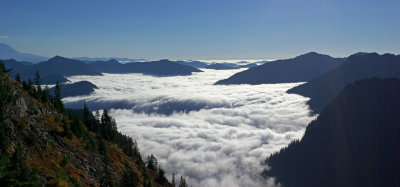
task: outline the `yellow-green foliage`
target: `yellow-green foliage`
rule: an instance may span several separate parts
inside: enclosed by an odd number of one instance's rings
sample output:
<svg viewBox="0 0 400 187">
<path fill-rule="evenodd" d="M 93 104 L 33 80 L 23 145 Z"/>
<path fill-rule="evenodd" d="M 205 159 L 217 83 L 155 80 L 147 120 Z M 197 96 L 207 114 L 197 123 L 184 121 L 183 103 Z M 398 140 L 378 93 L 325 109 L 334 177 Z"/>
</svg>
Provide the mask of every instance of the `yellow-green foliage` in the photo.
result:
<svg viewBox="0 0 400 187">
<path fill-rule="evenodd" d="M 63 116 L 59 116 L 56 114 L 48 114 L 44 116 L 44 121 L 43 119 L 44 124 L 50 127 L 53 131 L 58 132 L 63 132 L 63 130 L 61 122 L 59 120 L 55 120 L 61 117 Z"/>
</svg>

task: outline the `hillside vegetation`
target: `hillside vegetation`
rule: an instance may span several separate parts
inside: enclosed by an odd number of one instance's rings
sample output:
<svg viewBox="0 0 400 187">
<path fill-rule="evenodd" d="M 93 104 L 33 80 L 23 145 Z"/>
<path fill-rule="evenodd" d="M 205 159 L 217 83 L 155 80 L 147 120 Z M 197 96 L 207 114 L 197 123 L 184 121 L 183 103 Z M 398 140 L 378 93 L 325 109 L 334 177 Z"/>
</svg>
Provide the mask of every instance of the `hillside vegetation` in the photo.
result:
<svg viewBox="0 0 400 187">
<path fill-rule="evenodd" d="M 165 176 L 164 170 L 158 165 L 155 157 L 151 154 L 145 162 L 138 149 L 137 144 L 133 139 L 117 131 L 115 120 L 104 110 L 102 114 L 93 115 L 85 104 L 84 110 L 76 111 L 64 109 L 60 94 L 60 89 L 56 88 L 53 98 L 47 91 L 40 88 L 40 80 L 34 84 L 21 86 L 19 82 L 11 79 L 3 65 L 0 62 L 0 185 L 5 186 L 171 186 Z"/>
</svg>

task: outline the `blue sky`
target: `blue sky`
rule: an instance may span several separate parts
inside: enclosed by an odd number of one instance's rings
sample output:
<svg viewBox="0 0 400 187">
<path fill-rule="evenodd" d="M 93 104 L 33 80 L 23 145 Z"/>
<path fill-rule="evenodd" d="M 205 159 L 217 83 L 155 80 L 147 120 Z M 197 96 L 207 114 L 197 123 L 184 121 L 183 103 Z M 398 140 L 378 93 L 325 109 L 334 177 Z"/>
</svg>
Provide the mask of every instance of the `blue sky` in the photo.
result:
<svg viewBox="0 0 400 187">
<path fill-rule="evenodd" d="M 22 51 L 51 57 L 57 55 L 72 57 L 80 56 L 99 57 L 107 57 L 111 56 L 137 58 L 156 59 L 166 58 L 171 59 L 254 59 L 287 58 L 311 51 L 329 54 L 333 56 L 345 56 L 360 51 L 399 54 L 400 48 L 400 1 L 396 0 L 243 0 L 115 0 L 82 0 L 78 1 L 72 0 L 65 1 L 57 0 L 0 0 L 0 41 Z"/>
</svg>

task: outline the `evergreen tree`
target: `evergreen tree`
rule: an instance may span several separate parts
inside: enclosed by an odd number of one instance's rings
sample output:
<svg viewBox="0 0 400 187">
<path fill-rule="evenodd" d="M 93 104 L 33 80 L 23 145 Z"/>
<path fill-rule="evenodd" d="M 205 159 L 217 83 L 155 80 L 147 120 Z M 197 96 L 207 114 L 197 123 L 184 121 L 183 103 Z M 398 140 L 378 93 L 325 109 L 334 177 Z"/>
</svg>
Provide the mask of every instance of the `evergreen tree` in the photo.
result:
<svg viewBox="0 0 400 187">
<path fill-rule="evenodd" d="M 180 182 L 179 187 L 188 187 L 188 183 L 187 185 L 185 178 L 181 176 L 181 178 Z"/>
<path fill-rule="evenodd" d="M 157 171 L 158 165 L 157 160 L 154 156 L 153 154 L 152 154 L 148 156 L 146 163 L 146 167 L 151 170 L 153 171 Z"/>
<path fill-rule="evenodd" d="M 6 69 L 3 63 L 3 62 L 0 61 L 0 72 L 4 73 L 8 73 L 12 70 L 9 69 Z"/>
<path fill-rule="evenodd" d="M 158 177 L 156 178 L 156 182 L 160 184 L 168 184 L 168 181 L 166 177 L 165 178 L 165 173 L 163 169 L 159 166 L 158 169 Z"/>
<path fill-rule="evenodd" d="M 22 83 L 21 82 L 20 74 L 18 72 L 15 77 L 15 79 L 18 83 Z"/>
<path fill-rule="evenodd" d="M 23 81 L 22 84 L 23 89 L 27 91 L 29 91 L 28 85 L 26 81 Z"/>
<path fill-rule="evenodd" d="M 175 176 L 173 172 L 172 177 L 171 186 L 174 187 L 176 187 L 175 178 Z"/>
<path fill-rule="evenodd" d="M 12 171 L 9 171 L 10 164 L 8 156 L 8 154 L 4 152 L 3 152 L 1 153 L 0 154 L 0 184 L 4 185 L 5 187 L 9 182 L 11 178 L 12 180 L 12 175 L 11 177 Z"/>
<path fill-rule="evenodd" d="M 29 77 L 28 81 L 28 85 L 30 89 L 33 85 L 33 83 L 31 79 Z"/>
<path fill-rule="evenodd" d="M 2 152 L 6 152 L 7 148 L 8 149 L 10 142 L 10 130 L 7 123 L 5 121 L 4 106 L 0 106 L 1 107 L 0 110 L 0 151 L 1 149 L 0 153 Z"/>
<path fill-rule="evenodd" d="M 54 106 L 58 112 L 63 113 L 65 112 L 65 109 L 61 99 L 61 89 L 58 81 L 57 81 L 54 92 L 54 96 L 53 101 Z"/>
<path fill-rule="evenodd" d="M 77 114 L 71 114 L 70 116 L 69 114 L 69 119 L 71 119 L 71 123 L 70 127 L 72 132 L 78 137 L 84 137 L 85 133 L 85 130 L 81 122 L 77 116 L 75 115 Z"/>
<path fill-rule="evenodd" d="M 106 156 L 107 155 L 107 151 L 105 143 L 103 139 L 99 133 L 95 135 L 97 136 L 96 137 L 98 141 L 98 150 L 99 154 L 102 154 L 100 155 Z"/>
<path fill-rule="evenodd" d="M 49 87 L 46 85 L 42 93 L 42 99 L 41 99 L 44 103 L 48 103 L 49 102 L 51 98 L 50 99 Z"/>
<path fill-rule="evenodd" d="M 131 169 L 130 166 L 127 166 L 128 170 L 127 168 L 123 173 L 120 184 L 121 187 L 129 187 L 138 186 L 139 177 L 138 176 L 135 172 L 132 171 L 132 167 Z"/>
<path fill-rule="evenodd" d="M 34 95 L 36 99 L 38 99 L 40 102 L 42 98 L 42 94 L 41 81 L 40 75 L 38 71 L 36 71 L 35 78 L 34 77 L 35 89 L 35 95 Z"/>
<path fill-rule="evenodd" d="M 27 90 L 30 95 L 34 96 L 35 94 L 34 95 L 33 83 L 31 79 L 29 77 L 27 84 Z"/>
<path fill-rule="evenodd" d="M 71 130 L 70 125 L 66 120 L 63 120 L 63 126 L 62 126 L 64 130 L 62 135 L 67 137 L 67 138 L 71 139 L 73 135 L 72 134 Z"/>
<path fill-rule="evenodd" d="M 1 179 L 6 183 L 2 183 L 2 185 L 9 186 L 39 186 L 38 184 L 39 180 L 37 176 L 37 172 L 34 170 L 30 170 L 27 166 L 25 162 L 25 155 L 23 151 L 22 144 L 18 144 L 18 145 L 15 151 L 10 159 L 10 163 L 8 166 L 8 173 L 5 179 Z"/>
<path fill-rule="evenodd" d="M 90 131 L 95 132 L 97 131 L 97 120 L 96 120 L 91 112 L 88 107 L 86 102 L 85 101 L 84 105 L 82 117 L 83 117 L 83 122 Z"/>
<path fill-rule="evenodd" d="M 103 173 L 100 180 L 100 186 L 103 187 L 113 187 L 114 185 L 113 178 L 111 172 L 109 171 L 110 159 L 106 154 L 104 161 L 103 172 Z"/>
<path fill-rule="evenodd" d="M 40 86 L 41 84 L 41 79 L 40 75 L 38 71 L 36 71 L 35 78 L 34 77 L 34 82 L 36 86 Z"/>
<path fill-rule="evenodd" d="M 7 117 L 5 113 L 6 107 L 11 101 L 12 97 L 12 95 L 10 92 L 10 86 L 8 85 L 0 84 L 0 148 L 1 152 L 5 151 L 8 147 L 10 142 L 10 130 L 8 124 L 6 123 L 6 119 Z M 1 65 L 0 68 L 2 68 Z"/>
<path fill-rule="evenodd" d="M 109 141 L 113 142 L 117 132 L 117 126 L 115 120 L 111 118 L 108 114 L 107 110 L 104 109 L 103 112 L 103 114 L 101 118 L 101 132 L 104 139 Z"/>
</svg>

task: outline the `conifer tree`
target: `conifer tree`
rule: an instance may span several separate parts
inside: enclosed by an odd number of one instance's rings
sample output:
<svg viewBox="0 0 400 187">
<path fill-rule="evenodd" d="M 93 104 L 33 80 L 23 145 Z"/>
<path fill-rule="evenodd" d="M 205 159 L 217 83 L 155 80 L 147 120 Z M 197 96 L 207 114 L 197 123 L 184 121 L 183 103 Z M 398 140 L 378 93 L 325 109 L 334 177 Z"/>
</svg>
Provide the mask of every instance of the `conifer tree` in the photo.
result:
<svg viewBox="0 0 400 187">
<path fill-rule="evenodd" d="M 53 101 L 54 106 L 58 112 L 63 113 L 65 112 L 65 109 L 63 104 L 61 100 L 61 89 L 58 81 L 57 81 L 54 92 L 54 96 Z"/>
<path fill-rule="evenodd" d="M 163 169 L 159 166 L 158 167 L 158 177 L 156 178 L 156 182 L 160 184 L 167 184 L 168 182 L 167 178 L 165 177 L 165 173 Z"/>
<path fill-rule="evenodd" d="M 35 78 L 34 77 L 35 89 L 35 98 L 39 100 L 40 102 L 42 99 L 42 95 L 41 80 L 40 75 L 38 71 L 36 71 Z"/>
<path fill-rule="evenodd" d="M 103 138 L 109 141 L 113 142 L 115 139 L 115 138 L 117 131 L 117 126 L 115 120 L 111 118 L 108 114 L 107 110 L 105 108 L 103 111 L 103 114 L 101 118 L 101 132 L 103 136 Z"/>
<path fill-rule="evenodd" d="M 102 175 L 100 179 L 100 186 L 103 187 L 113 187 L 114 185 L 114 183 L 112 175 L 109 169 L 110 161 L 110 159 L 107 154 L 104 159 L 104 162 L 103 171 Z"/>
<path fill-rule="evenodd" d="M 25 162 L 25 155 L 23 151 L 22 145 L 21 143 L 17 146 L 15 151 L 10 159 L 10 163 L 8 169 L 9 172 L 7 176 L 7 180 L 5 180 L 6 184 L 2 183 L 2 185 L 9 186 L 38 186 L 38 183 L 37 172 L 34 171 L 29 169 Z"/>
<path fill-rule="evenodd" d="M 182 175 L 181 178 L 180 182 L 179 187 L 188 187 L 188 184 L 187 184 L 185 179 Z"/>
<path fill-rule="evenodd" d="M 18 72 L 15 77 L 15 79 L 18 83 L 22 83 L 21 82 L 20 74 Z"/>
<path fill-rule="evenodd" d="M 83 117 L 83 122 L 90 131 L 95 132 L 97 131 L 96 123 L 96 119 L 93 116 L 87 105 L 87 104 L 85 101 L 84 105 L 82 117 Z"/>
<path fill-rule="evenodd" d="M 27 84 L 27 90 L 30 95 L 34 95 L 33 83 L 31 79 L 29 77 Z"/>
<path fill-rule="evenodd" d="M 42 95 L 42 99 L 41 99 L 44 103 L 48 103 L 49 102 L 51 98 L 50 99 L 49 86 L 48 88 L 47 84 L 43 90 Z"/>
<path fill-rule="evenodd" d="M 173 172 L 172 177 L 171 186 L 174 187 L 176 187 L 175 178 L 175 176 Z"/>
<path fill-rule="evenodd" d="M 0 72 L 4 73 L 8 73 L 12 70 L 9 69 L 6 69 L 3 63 L 3 62 L 0 61 Z"/>
<path fill-rule="evenodd" d="M 41 84 L 41 79 L 40 75 L 38 71 L 36 71 L 35 78 L 34 77 L 34 82 L 36 86 L 40 86 Z"/>
<path fill-rule="evenodd" d="M 9 90 L 11 88 L 7 85 L 0 84 L 0 150 L 6 152 L 4 151 L 8 148 L 10 141 L 10 129 L 8 125 L 5 120 L 6 120 L 5 107 L 6 109 L 7 104 L 11 101 L 12 97 L 12 96 Z M 1 65 L 0 68 L 2 68 Z"/>
<path fill-rule="evenodd" d="M 157 171 L 158 166 L 157 159 L 155 158 L 153 154 L 152 154 L 148 156 L 146 163 L 147 165 L 145 166 L 149 169 L 153 171 Z"/>
<path fill-rule="evenodd" d="M 139 177 L 138 176 L 135 172 L 133 172 L 132 168 L 129 166 L 127 166 L 127 168 L 123 173 L 120 184 L 121 187 L 127 187 L 138 186 Z"/>
</svg>

